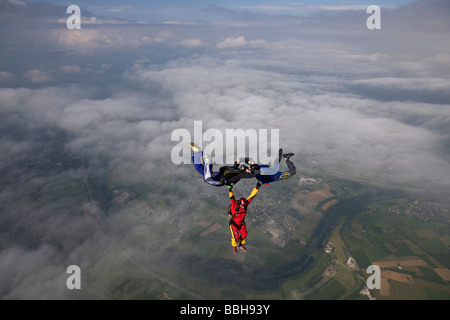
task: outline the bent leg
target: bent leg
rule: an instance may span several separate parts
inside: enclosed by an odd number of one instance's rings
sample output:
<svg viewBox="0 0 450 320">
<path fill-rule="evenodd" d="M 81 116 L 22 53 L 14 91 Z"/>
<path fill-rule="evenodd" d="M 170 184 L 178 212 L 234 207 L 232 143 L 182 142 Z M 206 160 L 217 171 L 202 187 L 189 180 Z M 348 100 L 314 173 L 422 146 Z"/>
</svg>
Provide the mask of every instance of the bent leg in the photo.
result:
<svg viewBox="0 0 450 320">
<path fill-rule="evenodd" d="M 260 179 L 261 183 L 271 183 L 276 181 L 288 179 L 289 178 L 296 174 L 296 168 L 294 164 L 290 160 L 286 160 L 286 163 L 288 167 L 288 170 L 283 171 L 279 171 L 275 174 L 274 175 L 270 175 L 260 176 Z"/>
<path fill-rule="evenodd" d="M 213 170 L 213 164 L 208 160 L 209 161 L 205 163 L 204 168 L 204 180 L 209 184 L 216 186 L 221 186 L 224 184 L 223 183 L 220 178 L 220 174 L 218 173 L 213 173 L 212 168 Z M 205 157 L 206 159 L 211 159 L 206 156 Z"/>
<path fill-rule="evenodd" d="M 201 158 L 203 154 L 203 152 L 199 151 L 201 152 L 193 152 L 192 159 L 193 164 L 195 169 L 201 174 L 204 175 L 204 171 L 205 169 L 202 161 Z"/>
<path fill-rule="evenodd" d="M 292 176 L 296 174 L 296 168 L 292 161 L 288 160 L 286 160 L 286 163 L 290 172 L 289 172 L 291 177 Z"/>
<path fill-rule="evenodd" d="M 260 175 L 274 175 L 278 172 L 279 168 L 279 164 L 278 162 L 274 162 L 271 166 L 267 165 L 261 165 L 260 168 Z"/>
<path fill-rule="evenodd" d="M 199 151 L 201 152 L 193 152 L 192 159 L 193 164 L 196 171 L 200 173 L 203 177 L 205 182 L 211 185 L 217 186 L 221 186 L 224 184 L 223 183 L 220 178 L 220 174 L 212 172 L 212 166 L 214 166 L 210 163 L 208 164 L 204 164 L 203 162 L 202 155 L 203 157 L 203 152 Z"/>
</svg>

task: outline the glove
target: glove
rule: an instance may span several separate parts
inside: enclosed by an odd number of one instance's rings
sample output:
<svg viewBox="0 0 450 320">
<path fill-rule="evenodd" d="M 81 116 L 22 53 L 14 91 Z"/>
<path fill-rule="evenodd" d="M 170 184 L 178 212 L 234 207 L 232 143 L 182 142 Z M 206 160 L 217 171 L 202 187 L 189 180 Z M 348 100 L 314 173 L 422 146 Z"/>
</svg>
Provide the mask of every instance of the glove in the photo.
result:
<svg viewBox="0 0 450 320">
<path fill-rule="evenodd" d="M 256 187 L 258 190 L 261 186 L 261 184 L 259 181 L 256 185 Z"/>
<path fill-rule="evenodd" d="M 233 186 L 232 185 L 228 185 L 229 190 L 232 190 L 233 188 Z"/>
</svg>

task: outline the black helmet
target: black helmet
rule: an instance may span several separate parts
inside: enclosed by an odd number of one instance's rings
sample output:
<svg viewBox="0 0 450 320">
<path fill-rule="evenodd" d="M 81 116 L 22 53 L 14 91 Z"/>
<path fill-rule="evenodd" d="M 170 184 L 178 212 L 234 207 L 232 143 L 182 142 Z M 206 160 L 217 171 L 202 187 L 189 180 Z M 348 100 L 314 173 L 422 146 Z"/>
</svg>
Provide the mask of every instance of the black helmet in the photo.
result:
<svg viewBox="0 0 450 320">
<path fill-rule="evenodd" d="M 251 167 L 251 171 L 255 173 L 255 174 L 259 174 L 260 172 L 260 165 L 258 164 L 252 164 Z"/>
</svg>

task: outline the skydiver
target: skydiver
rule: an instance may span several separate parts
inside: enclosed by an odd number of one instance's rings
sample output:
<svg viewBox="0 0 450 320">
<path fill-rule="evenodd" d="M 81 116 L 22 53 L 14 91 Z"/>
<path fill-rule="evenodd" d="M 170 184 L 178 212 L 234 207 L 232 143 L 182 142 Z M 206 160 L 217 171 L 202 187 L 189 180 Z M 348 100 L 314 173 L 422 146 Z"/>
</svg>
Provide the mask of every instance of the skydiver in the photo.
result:
<svg viewBox="0 0 450 320">
<path fill-rule="evenodd" d="M 288 159 L 295 154 L 292 153 L 282 154 L 282 149 L 279 150 L 279 161 L 274 163 L 273 165 L 259 165 L 247 157 L 242 164 L 239 159 L 236 161 L 234 167 L 221 167 L 219 172 L 214 172 L 211 156 L 207 155 L 204 155 L 200 148 L 193 143 L 189 143 L 193 151 L 192 160 L 195 168 L 203 177 L 205 182 L 215 186 L 232 185 L 243 178 L 250 178 L 255 177 L 260 182 L 266 184 L 280 180 L 286 179 L 296 174 L 296 170 L 295 165 Z M 278 171 L 279 166 L 279 162 L 284 157 L 289 170 L 282 171 Z M 236 167 L 241 167 L 244 171 L 239 171 Z M 229 168 L 233 169 L 238 172 L 230 172 Z"/>
<path fill-rule="evenodd" d="M 211 160 L 211 156 L 207 155 L 203 155 L 203 153 L 199 147 L 193 143 L 190 143 L 191 149 L 193 150 L 192 159 L 195 168 L 199 173 L 203 175 L 205 182 L 211 185 L 220 187 L 224 185 L 225 183 L 220 174 L 220 172 L 213 172 L 213 165 Z"/>
<path fill-rule="evenodd" d="M 238 245 L 242 251 L 246 252 L 247 250 L 244 245 L 246 242 L 246 238 L 248 234 L 245 222 L 245 218 L 247 214 L 247 210 L 248 206 L 252 201 L 258 192 L 261 185 L 258 181 L 256 186 L 253 190 L 248 198 L 242 198 L 237 201 L 235 199 L 232 185 L 228 186 L 229 190 L 230 205 L 229 209 L 229 213 L 230 219 L 229 224 L 232 237 L 231 236 L 231 241 L 233 248 L 234 255 L 236 254 Z"/>
<path fill-rule="evenodd" d="M 246 158 L 241 159 L 237 159 L 234 164 L 234 169 L 239 169 L 240 173 L 228 179 L 227 180 L 226 184 L 229 185 L 233 185 L 237 183 L 240 179 L 255 178 L 259 173 L 260 175 L 260 166 L 257 164 L 255 162 L 252 158 Z"/>
<path fill-rule="evenodd" d="M 280 149 L 280 156 L 279 160 L 284 159 L 289 170 L 279 171 L 279 164 L 277 163 L 271 166 L 265 165 L 261 165 L 261 172 L 256 178 L 260 183 L 267 184 L 277 181 L 287 179 L 291 177 L 296 174 L 296 167 L 290 159 L 294 154 L 292 153 L 282 154 L 282 149 Z"/>
</svg>

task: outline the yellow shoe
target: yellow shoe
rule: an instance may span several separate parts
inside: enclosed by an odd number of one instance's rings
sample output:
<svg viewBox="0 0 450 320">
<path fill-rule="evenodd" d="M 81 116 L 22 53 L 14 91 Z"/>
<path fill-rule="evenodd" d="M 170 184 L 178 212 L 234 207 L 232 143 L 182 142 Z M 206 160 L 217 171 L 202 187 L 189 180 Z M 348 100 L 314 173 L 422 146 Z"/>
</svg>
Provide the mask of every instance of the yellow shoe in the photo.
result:
<svg viewBox="0 0 450 320">
<path fill-rule="evenodd" d="M 190 144 L 191 149 L 195 152 L 199 152 L 201 151 L 200 147 L 195 144 L 192 142 Z"/>
</svg>

